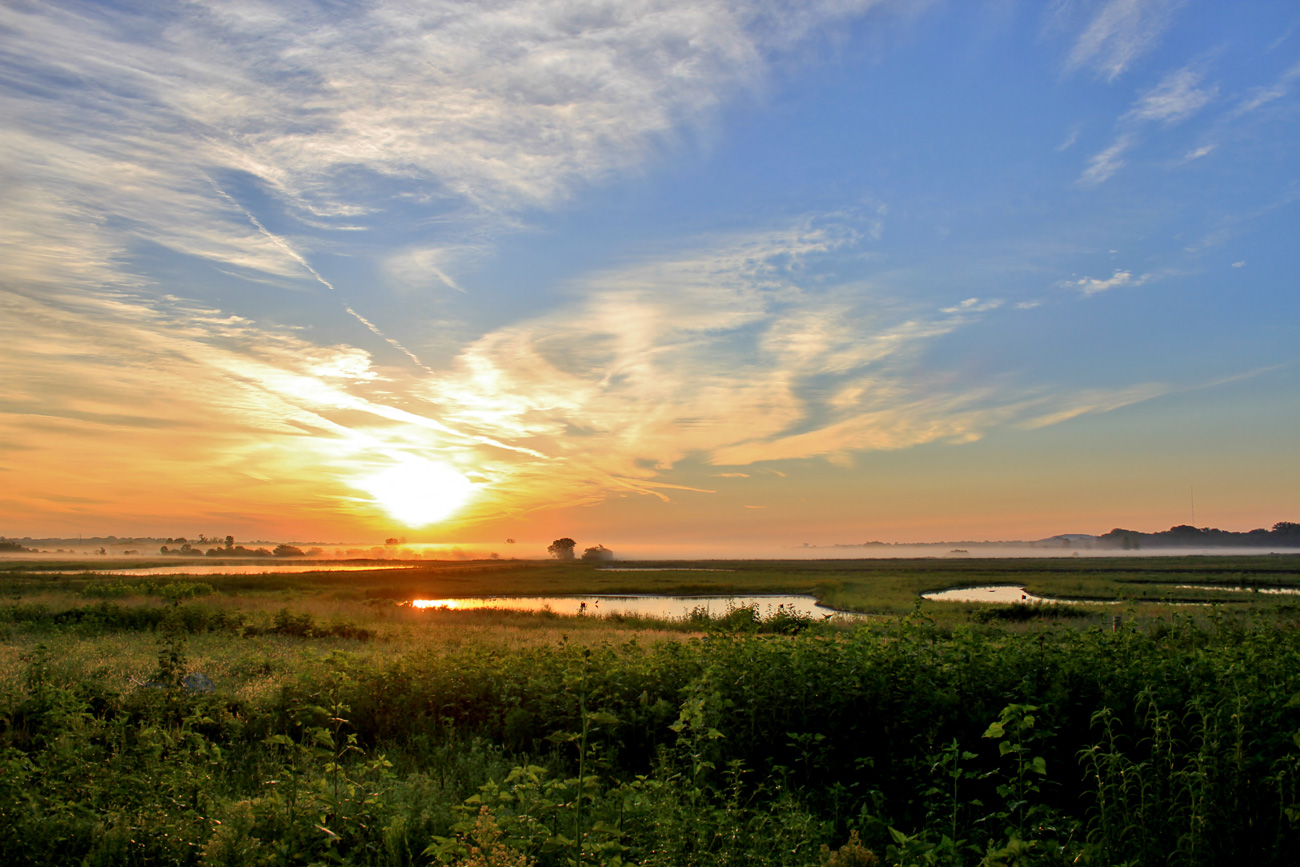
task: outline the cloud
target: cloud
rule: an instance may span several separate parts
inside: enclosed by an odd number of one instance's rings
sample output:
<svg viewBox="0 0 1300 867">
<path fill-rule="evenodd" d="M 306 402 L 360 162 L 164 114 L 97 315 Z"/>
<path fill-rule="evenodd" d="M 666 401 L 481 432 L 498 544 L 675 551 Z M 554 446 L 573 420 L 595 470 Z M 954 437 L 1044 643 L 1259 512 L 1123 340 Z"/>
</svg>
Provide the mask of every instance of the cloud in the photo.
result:
<svg viewBox="0 0 1300 867">
<path fill-rule="evenodd" d="M 1073 146 L 1078 139 L 1082 128 L 1077 124 L 1072 126 L 1063 140 L 1055 149 L 1058 153 L 1063 152 Z"/>
<path fill-rule="evenodd" d="M 1086 414 L 1108 412 L 1158 397 L 1171 391 L 1168 387 L 1156 384 L 1143 384 L 1115 390 L 1084 389 L 1074 394 L 1062 406 L 1054 407 L 1043 412 L 1031 415 L 1017 425 L 1027 429 L 1037 429 L 1061 423 Z"/>
<path fill-rule="evenodd" d="M 1287 96 L 1296 80 L 1300 78 L 1300 62 L 1297 62 L 1283 72 L 1272 85 L 1254 89 L 1249 96 L 1241 101 L 1233 113 L 1235 117 L 1255 111 L 1269 103 Z"/>
<path fill-rule="evenodd" d="M 1110 179 L 1128 163 L 1124 156 L 1141 142 L 1141 131 L 1147 124 L 1158 123 L 1170 126 L 1186 120 L 1198 112 L 1216 96 L 1218 87 L 1200 88 L 1201 74 L 1189 66 L 1166 74 L 1158 84 L 1139 96 L 1129 110 L 1119 118 L 1118 125 L 1121 133 L 1111 145 L 1091 158 L 1077 183 L 1082 186 L 1097 186 Z M 1185 161 L 1197 159 L 1213 151 L 1216 145 L 1210 144 L 1190 152 L 1184 157 Z"/>
<path fill-rule="evenodd" d="M 683 131 L 707 122 L 719 103 L 763 80 L 766 54 L 834 20 L 881 4 L 872 1 L 736 4 L 663 0 L 610 4 L 437 2 L 417 5 L 391 0 L 359 5 L 198 0 L 134 14 L 128 9 L 57 3 L 0 8 L 9 59 L 0 100 L 7 121 L 2 143 L 12 175 L 0 238 L 30 252 L 16 266 L 20 275 L 48 275 L 48 263 L 81 276 L 114 277 L 125 251 L 140 238 L 192 255 L 287 278 L 299 277 L 294 258 L 240 214 L 238 187 L 255 188 L 303 224 L 353 232 L 393 196 L 436 202 L 507 225 L 522 209 L 552 206 L 580 188 L 637 168 L 658 148 L 671 147 Z"/>
<path fill-rule="evenodd" d="M 1192 116 L 1211 101 L 1217 93 L 1217 88 L 1201 89 L 1197 87 L 1202 76 L 1188 67 L 1170 73 L 1164 77 L 1158 85 L 1141 96 L 1127 115 L 1137 120 L 1162 122 L 1167 125 L 1178 123 Z"/>
<path fill-rule="evenodd" d="M 0 184 L 0 292 L 44 323 L 48 346 L 83 344 L 68 335 L 101 334 L 144 371 L 181 353 L 175 401 L 153 380 L 122 389 L 102 351 L 58 359 L 26 339 L 0 343 L 0 360 L 17 384 L 102 381 L 102 401 L 135 407 L 148 394 L 165 421 L 201 415 L 209 391 L 228 417 L 324 433 L 351 442 L 350 426 L 296 402 L 286 411 L 282 385 L 336 400 L 330 411 L 362 415 L 365 429 L 386 425 L 427 432 L 390 447 L 430 448 L 422 437 L 452 437 L 428 416 L 406 417 L 391 402 L 320 386 L 322 378 L 260 362 L 258 343 L 216 353 L 210 342 L 254 325 L 213 313 L 202 323 L 173 296 L 204 297 L 204 284 L 143 277 L 140 255 L 205 260 L 219 273 L 274 291 L 332 295 L 339 312 L 411 360 L 415 375 L 432 376 L 417 356 L 338 290 L 315 262 L 339 232 L 352 242 L 408 202 L 442 220 L 443 239 L 419 242 L 381 264 L 381 274 L 399 291 L 462 291 L 453 267 L 490 246 L 492 234 L 519 229 L 529 209 L 553 207 L 585 187 L 633 171 L 710 119 L 720 103 L 763 82 L 769 58 L 831 22 L 881 4 L 872 1 L 742 4 L 653 0 L 616 4 L 434 2 L 416 5 L 394 0 L 355 5 L 208 0 L 146 8 L 56 2 L 0 6 L 4 39 Z M 62 385 L 48 389 L 53 421 L 70 438 Z M 750 289 L 741 287 L 702 316 L 722 315 Z M 237 384 L 223 391 L 213 370 L 224 367 Z M 96 324 L 98 316 L 127 319 L 116 332 Z M 298 336 L 294 357 L 311 358 L 310 342 Z M 652 293 L 656 274 L 645 273 L 641 292 Z M 387 435 L 368 434 L 355 442 L 387 442 Z M 480 438 L 473 447 L 511 453 Z M 222 402 L 240 397 L 239 413 Z"/>
<path fill-rule="evenodd" d="M 315 346 L 297 333 L 179 300 L 151 300 L 123 292 L 99 295 L 42 289 L 34 294 L 0 289 L 0 440 L 15 446 L 5 463 L 12 480 L 0 516 L 11 522 L 41 517 L 70 527 L 102 516 L 103 507 L 76 509 L 57 498 L 73 493 L 111 506 L 116 520 L 156 525 L 176 515 L 245 514 L 250 528 L 299 521 L 298 530 L 337 524 L 341 515 L 372 524 L 386 520 L 363 490 L 366 477 L 411 457 L 434 459 L 463 469 L 490 484 L 492 463 L 476 459 L 481 452 L 539 462 L 545 458 L 525 443 L 505 443 L 443 423 L 436 406 L 393 397 L 408 391 L 409 372 L 377 366 L 367 352 L 347 345 Z M 481 507 L 492 510 L 491 497 Z"/>
<path fill-rule="evenodd" d="M 1111 146 L 1095 155 L 1089 160 L 1086 168 L 1078 180 L 1079 184 L 1083 186 L 1096 186 L 1103 183 L 1125 166 L 1126 162 L 1122 157 L 1134 143 L 1130 135 L 1121 135 Z"/>
<path fill-rule="evenodd" d="M 1154 46 L 1170 24 L 1174 13 L 1182 4 L 1180 0 L 1104 0 L 1106 2 L 1087 4 L 1095 9 L 1075 41 L 1066 61 L 1067 71 L 1089 68 L 1106 81 L 1115 81 L 1140 57 Z M 1068 12 L 1070 7 L 1058 3 L 1058 15 Z"/>
<path fill-rule="evenodd" d="M 444 287 L 463 295 L 467 291 L 450 274 L 452 263 L 478 251 L 459 246 L 415 246 L 398 251 L 388 256 L 384 264 L 385 270 L 396 285 L 408 291 L 428 288 L 432 285 Z"/>
<path fill-rule="evenodd" d="M 1218 145 L 1212 144 L 1208 144 L 1197 148 L 1187 153 L 1184 158 L 1187 161 L 1193 161 L 1204 157 L 1215 151 Z"/>
<path fill-rule="evenodd" d="M 1117 269 L 1110 278 L 1103 279 L 1087 277 L 1059 282 L 1058 286 L 1076 290 L 1085 296 L 1090 296 L 1116 288 L 1125 287 L 1137 287 L 1143 285 L 1153 277 L 1149 274 L 1144 274 L 1138 277 L 1134 277 L 1131 271 Z"/>
<path fill-rule="evenodd" d="M 952 307 L 943 308 L 942 312 L 951 314 L 984 312 L 996 309 L 1002 306 L 1004 302 L 999 299 L 982 300 L 978 298 L 969 298 Z"/>
<path fill-rule="evenodd" d="M 610 489 L 664 495 L 653 484 L 687 458 L 729 468 L 805 457 L 842 460 L 853 452 L 904 448 L 928 442 L 970 442 L 997 426 L 1037 424 L 1125 403 L 1127 395 L 1107 402 L 1104 392 L 1033 391 L 966 381 L 959 371 L 926 370 L 922 359 L 940 340 L 975 321 L 975 311 L 993 312 L 999 304 L 975 299 L 929 314 L 882 285 L 825 286 L 808 278 L 828 252 L 845 252 L 831 239 L 845 236 L 805 224 L 791 229 L 718 239 L 714 245 L 593 275 L 576 284 L 570 307 L 489 333 L 464 349 L 451 375 L 430 383 L 424 394 L 448 425 L 510 443 L 525 443 L 549 458 L 545 463 L 521 458 L 504 470 L 516 495 L 535 503 L 598 500 Z"/>
</svg>

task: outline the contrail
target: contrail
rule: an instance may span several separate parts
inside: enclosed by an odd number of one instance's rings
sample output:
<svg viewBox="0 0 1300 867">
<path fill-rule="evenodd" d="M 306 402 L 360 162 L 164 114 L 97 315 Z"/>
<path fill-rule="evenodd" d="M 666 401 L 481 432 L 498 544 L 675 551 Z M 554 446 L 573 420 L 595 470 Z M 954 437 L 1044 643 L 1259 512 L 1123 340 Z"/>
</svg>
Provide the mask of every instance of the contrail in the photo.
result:
<svg viewBox="0 0 1300 867">
<path fill-rule="evenodd" d="M 342 299 L 342 295 L 336 287 L 319 273 L 308 261 L 281 238 L 268 230 L 253 214 L 229 194 L 219 187 L 211 177 L 206 177 L 216 192 L 244 214 L 260 233 L 294 259 L 320 283 Z M 416 355 L 398 341 L 389 337 L 373 323 L 358 313 L 348 305 L 344 304 L 345 311 L 381 339 L 407 356 L 415 364 L 427 373 L 433 375 L 435 372 L 421 361 Z"/>
</svg>

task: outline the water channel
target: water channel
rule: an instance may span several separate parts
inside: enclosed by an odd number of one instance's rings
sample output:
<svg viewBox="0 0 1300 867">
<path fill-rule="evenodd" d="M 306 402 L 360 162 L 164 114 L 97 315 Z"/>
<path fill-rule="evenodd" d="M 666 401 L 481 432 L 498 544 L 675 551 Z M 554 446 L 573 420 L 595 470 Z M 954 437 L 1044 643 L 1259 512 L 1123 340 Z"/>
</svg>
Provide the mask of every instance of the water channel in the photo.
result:
<svg viewBox="0 0 1300 867">
<path fill-rule="evenodd" d="M 952 589 L 922 594 L 923 598 L 931 601 L 1003 604 L 1081 604 L 1102 605 L 1121 604 L 1121 600 L 1077 600 L 1039 597 L 1028 593 L 1023 586 L 1007 585 L 990 585 Z M 1161 585 L 1172 589 L 1234 593 L 1254 593 L 1278 595 L 1300 595 L 1300 587 L 1253 587 L 1214 585 L 1183 584 L 1179 585 Z M 1164 604 L 1197 605 L 1208 605 L 1214 603 L 1206 602 L 1177 601 Z M 1158 599 L 1128 600 L 1134 602 L 1158 603 L 1164 601 Z"/>
<path fill-rule="evenodd" d="M 439 608 L 453 610 L 496 609 L 531 611 L 549 610 L 558 614 L 571 615 L 584 614 L 597 616 L 615 614 L 674 619 L 688 618 L 694 611 L 705 610 L 713 617 L 720 617 L 737 608 L 753 606 L 762 619 L 778 613 L 817 618 L 835 616 L 841 613 L 818 604 L 812 596 L 790 595 L 700 596 L 677 597 L 656 595 L 625 595 L 613 596 L 575 595 L 543 597 L 474 597 L 447 599 L 414 599 L 412 605 L 419 608 Z"/>
<path fill-rule="evenodd" d="M 1027 593 L 1025 587 L 1009 585 L 994 585 L 952 589 L 922 594 L 923 598 L 931 601 L 1006 604 L 1076 604 L 1074 600 L 1055 599 L 1040 597 Z"/>
<path fill-rule="evenodd" d="M 1260 587 L 1209 585 L 1176 585 L 1177 589 L 1213 591 L 1234 593 L 1254 593 L 1278 595 L 1295 595 L 1300 594 L 1300 588 L 1292 587 Z"/>
</svg>

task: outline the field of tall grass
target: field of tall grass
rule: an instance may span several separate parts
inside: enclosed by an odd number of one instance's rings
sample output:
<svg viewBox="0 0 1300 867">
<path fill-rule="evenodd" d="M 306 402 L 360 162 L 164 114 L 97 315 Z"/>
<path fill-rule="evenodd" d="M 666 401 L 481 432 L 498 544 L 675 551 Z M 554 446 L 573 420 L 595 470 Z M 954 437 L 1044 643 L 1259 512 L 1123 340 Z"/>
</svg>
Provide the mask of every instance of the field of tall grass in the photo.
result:
<svg viewBox="0 0 1300 867">
<path fill-rule="evenodd" d="M 1111 609 L 1036 610 L 919 603 L 920 591 L 981 583 L 1015 583 L 1045 595 L 1136 599 L 1166 584 L 1288 584 L 1300 573 L 1298 558 L 1171 559 L 1164 561 L 908 561 L 710 564 L 730 572 L 604 573 L 561 564 L 466 564 L 411 572 L 144 579 L 15 571 L 0 578 L 0 849 L 7 864 L 52 864 L 665 865 L 1295 864 L 1300 861 L 1300 622 L 1283 596 L 1202 608 L 1130 601 L 1117 625 Z M 751 608 L 670 622 L 486 611 L 422 611 L 400 603 L 413 597 L 450 597 L 455 586 L 523 594 L 667 590 L 812 592 L 877 616 L 851 623 L 763 617 Z"/>
</svg>

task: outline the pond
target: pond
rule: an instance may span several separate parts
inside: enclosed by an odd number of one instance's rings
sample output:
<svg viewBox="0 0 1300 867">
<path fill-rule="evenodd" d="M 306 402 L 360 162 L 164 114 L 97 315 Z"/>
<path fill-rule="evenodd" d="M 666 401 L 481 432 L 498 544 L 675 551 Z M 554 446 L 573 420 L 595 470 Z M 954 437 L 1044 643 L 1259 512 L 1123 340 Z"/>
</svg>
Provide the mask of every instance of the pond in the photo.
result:
<svg viewBox="0 0 1300 867">
<path fill-rule="evenodd" d="M 720 617 L 737 608 L 755 606 L 760 617 L 766 618 L 780 612 L 806 617 L 820 618 L 840 615 L 834 610 L 820 605 L 813 597 L 794 595 L 698 596 L 626 595 L 612 596 L 575 595 L 543 597 L 474 597 L 447 599 L 415 599 L 411 604 L 418 608 L 441 608 L 454 610 L 495 609 L 530 611 L 550 610 L 558 614 L 572 615 L 583 614 L 596 616 L 614 614 L 674 619 L 684 619 L 701 608 L 714 617 Z"/>
</svg>

